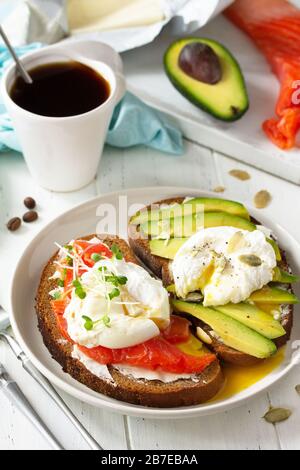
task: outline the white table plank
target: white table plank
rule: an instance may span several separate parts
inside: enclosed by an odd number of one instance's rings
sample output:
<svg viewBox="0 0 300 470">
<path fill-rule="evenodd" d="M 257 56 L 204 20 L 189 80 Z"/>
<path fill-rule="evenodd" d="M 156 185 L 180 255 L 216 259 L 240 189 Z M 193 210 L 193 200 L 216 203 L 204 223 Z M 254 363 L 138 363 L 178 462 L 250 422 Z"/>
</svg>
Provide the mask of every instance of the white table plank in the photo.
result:
<svg viewBox="0 0 300 470">
<path fill-rule="evenodd" d="M 211 450 L 218 449 L 225 450 L 232 449 L 236 450 L 273 449 L 279 449 L 275 428 L 266 423 L 261 417 L 268 408 L 268 400 L 266 394 L 253 400 L 248 404 L 239 408 L 215 415 L 193 419 L 172 421 L 148 420 L 130 418 L 130 440 L 132 448 L 137 449 L 154 449 L 161 450 L 166 449 L 197 450 Z"/>
<path fill-rule="evenodd" d="M 97 186 L 99 193 L 136 187 L 157 186 L 187 186 L 193 188 L 210 189 L 214 188 L 217 183 L 213 161 L 211 157 L 211 151 L 190 142 L 185 142 L 185 154 L 181 156 L 173 156 L 161 153 L 152 149 L 141 147 L 134 148 L 129 151 L 107 148 L 104 156 L 100 165 L 100 170 L 97 179 Z"/>
<path fill-rule="evenodd" d="M 298 203 L 300 191 L 298 186 L 249 166 L 241 163 L 217 153 L 214 153 L 215 164 L 219 175 L 220 184 L 226 187 L 225 197 L 236 199 L 245 202 L 249 207 L 253 206 L 253 199 L 256 192 L 265 189 L 269 191 L 272 197 L 272 201 L 268 207 L 262 210 L 262 214 L 265 214 L 275 220 L 289 231 L 294 237 L 299 239 L 300 206 Z M 240 169 L 248 171 L 252 179 L 245 181 L 241 181 L 231 176 L 228 172 L 233 169 Z"/>
<path fill-rule="evenodd" d="M 300 383 L 300 366 L 299 366 L 293 370 L 289 376 L 282 380 L 277 386 L 272 388 L 269 392 L 270 401 L 273 407 L 284 407 L 289 409 L 293 412 L 291 416 L 287 421 L 276 424 L 276 429 L 282 450 L 300 450 L 300 395 L 295 391 L 295 386 Z"/>
</svg>

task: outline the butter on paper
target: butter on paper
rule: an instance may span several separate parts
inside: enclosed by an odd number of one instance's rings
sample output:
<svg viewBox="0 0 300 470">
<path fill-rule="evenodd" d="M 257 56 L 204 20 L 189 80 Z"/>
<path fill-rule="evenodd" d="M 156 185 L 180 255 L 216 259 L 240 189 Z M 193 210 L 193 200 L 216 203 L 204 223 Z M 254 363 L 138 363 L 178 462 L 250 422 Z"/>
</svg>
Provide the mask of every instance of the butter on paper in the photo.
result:
<svg viewBox="0 0 300 470">
<path fill-rule="evenodd" d="M 20 46 L 31 42 L 54 43 L 69 35 L 75 39 L 90 39 L 107 43 L 120 52 L 144 45 L 153 41 L 167 23 L 171 24 L 172 31 L 177 34 L 185 32 L 192 32 L 200 28 L 234 1 L 232 0 L 91 0 L 1 0 L 0 5 L 0 21 L 9 38 L 15 46 Z"/>
<path fill-rule="evenodd" d="M 166 24 L 171 22 L 171 27 L 174 34 L 177 34 L 195 31 L 206 24 L 210 20 L 232 3 L 235 0 L 208 0 L 204 1 L 194 0 L 115 0 L 108 2 L 115 5 L 122 4 L 122 10 L 113 10 L 112 6 L 110 10 L 108 6 L 99 8 L 97 0 L 69 0 L 68 7 L 69 19 L 69 23 L 71 27 L 71 33 L 78 38 L 90 39 L 102 41 L 110 45 L 120 52 L 132 49 L 143 45 L 152 42 Z M 85 28 L 83 19 L 76 23 L 77 14 L 72 13 L 72 3 L 77 5 L 81 4 L 84 10 L 88 4 L 95 6 L 93 21 L 88 21 Z M 103 12 L 105 9 L 111 12 L 106 15 L 97 17 L 97 13 Z M 72 24 L 74 28 L 72 31 Z"/>
</svg>

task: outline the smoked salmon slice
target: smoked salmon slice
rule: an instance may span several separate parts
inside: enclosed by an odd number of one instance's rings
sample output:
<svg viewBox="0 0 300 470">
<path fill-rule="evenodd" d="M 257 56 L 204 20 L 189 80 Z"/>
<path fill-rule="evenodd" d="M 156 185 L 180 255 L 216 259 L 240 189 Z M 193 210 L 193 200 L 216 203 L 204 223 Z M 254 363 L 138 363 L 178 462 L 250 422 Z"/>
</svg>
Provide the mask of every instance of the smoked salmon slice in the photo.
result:
<svg viewBox="0 0 300 470">
<path fill-rule="evenodd" d="M 226 16 L 236 25 L 249 35 L 256 45 L 265 56 L 271 66 L 273 72 L 279 79 L 281 87 L 275 110 L 277 116 L 266 120 L 262 125 L 264 131 L 271 141 L 282 149 L 292 149 L 296 144 L 296 139 L 300 126 L 300 10 L 295 7 L 285 0 L 237 0 L 225 12 Z"/>
</svg>

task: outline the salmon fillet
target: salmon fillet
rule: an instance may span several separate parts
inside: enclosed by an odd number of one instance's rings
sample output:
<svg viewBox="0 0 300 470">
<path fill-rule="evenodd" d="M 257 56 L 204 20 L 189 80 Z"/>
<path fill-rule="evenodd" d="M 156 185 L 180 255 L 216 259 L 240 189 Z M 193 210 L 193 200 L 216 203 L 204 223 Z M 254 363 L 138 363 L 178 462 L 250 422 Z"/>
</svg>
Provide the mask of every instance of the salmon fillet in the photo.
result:
<svg viewBox="0 0 300 470">
<path fill-rule="evenodd" d="M 225 15 L 236 25 L 249 35 L 259 49 L 263 53 L 280 82 L 281 87 L 275 110 L 277 117 L 267 119 L 262 125 L 264 131 L 270 140 L 281 149 L 290 149 L 296 146 L 296 139 L 300 126 L 300 10 L 284 0 L 236 0 L 234 4 L 226 10 Z"/>
</svg>

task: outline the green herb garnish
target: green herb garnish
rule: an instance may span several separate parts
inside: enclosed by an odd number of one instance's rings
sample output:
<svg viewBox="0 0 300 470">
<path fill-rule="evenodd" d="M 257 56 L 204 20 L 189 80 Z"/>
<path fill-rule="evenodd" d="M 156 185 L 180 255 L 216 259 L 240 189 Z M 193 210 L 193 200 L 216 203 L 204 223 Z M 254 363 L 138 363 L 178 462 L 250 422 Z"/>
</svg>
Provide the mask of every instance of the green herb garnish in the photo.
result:
<svg viewBox="0 0 300 470">
<path fill-rule="evenodd" d="M 110 319 L 108 315 L 104 315 L 101 319 L 94 321 L 89 317 L 84 315 L 82 317 L 85 322 L 84 323 L 84 328 L 88 331 L 92 330 L 97 323 L 103 322 L 104 326 L 110 328 Z"/>
<path fill-rule="evenodd" d="M 69 266 L 73 266 L 73 259 L 69 256 L 67 256 L 66 259 L 66 261 Z"/>
<path fill-rule="evenodd" d="M 53 290 L 50 294 L 53 299 L 58 300 L 61 298 L 61 292 L 58 290 Z"/>
<path fill-rule="evenodd" d="M 118 288 L 114 288 L 108 295 L 110 300 L 112 300 L 114 298 L 119 296 L 120 294 L 120 290 Z"/>
<path fill-rule="evenodd" d="M 93 321 L 90 317 L 84 315 L 81 317 L 85 320 L 84 327 L 87 331 L 88 331 L 92 330 L 94 326 L 94 322 Z"/>
<path fill-rule="evenodd" d="M 123 259 L 123 255 L 119 248 L 116 244 L 114 244 L 111 246 L 111 250 L 114 256 L 117 260 L 121 260 Z"/>
<path fill-rule="evenodd" d="M 102 273 L 107 271 L 107 267 L 105 266 L 101 266 L 97 269 L 101 272 L 102 272 Z"/>
<path fill-rule="evenodd" d="M 73 246 L 71 245 L 64 245 L 64 249 L 65 249 L 70 252 L 73 250 Z"/>
<path fill-rule="evenodd" d="M 121 285 L 125 285 L 127 283 L 128 279 L 126 276 L 117 276 L 118 282 Z"/>
<path fill-rule="evenodd" d="M 102 318 L 102 323 L 103 321 L 104 326 L 110 328 L 110 319 L 108 315 L 104 315 Z"/>
<path fill-rule="evenodd" d="M 91 255 L 91 259 L 95 262 L 97 262 L 101 260 L 102 258 L 102 256 L 100 254 L 96 253 L 92 253 Z"/>
<path fill-rule="evenodd" d="M 60 287 L 64 287 L 64 280 L 62 279 L 58 279 L 57 282 L 58 286 Z"/>
<path fill-rule="evenodd" d="M 72 283 L 75 288 L 75 293 L 80 299 L 84 299 L 86 297 L 86 293 L 83 288 L 82 285 L 78 279 L 74 279 Z"/>
<path fill-rule="evenodd" d="M 127 281 L 128 280 L 126 276 L 108 275 L 109 276 L 105 276 L 105 281 L 111 283 L 117 287 L 119 285 L 125 285 Z"/>
</svg>

